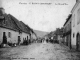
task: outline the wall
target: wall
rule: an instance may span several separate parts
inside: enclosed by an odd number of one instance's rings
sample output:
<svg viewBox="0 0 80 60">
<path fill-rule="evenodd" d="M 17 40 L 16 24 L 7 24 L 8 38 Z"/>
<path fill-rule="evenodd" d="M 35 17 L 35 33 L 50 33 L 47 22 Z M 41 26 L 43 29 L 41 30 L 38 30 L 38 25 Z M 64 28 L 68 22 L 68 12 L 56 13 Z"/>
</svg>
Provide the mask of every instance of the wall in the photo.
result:
<svg viewBox="0 0 80 60">
<path fill-rule="evenodd" d="M 71 24 L 72 16 L 65 25 L 64 28 L 64 32 L 66 35 L 65 37 L 64 35 L 64 40 L 65 38 L 64 43 L 65 45 L 70 46 L 71 36 L 70 38 L 71 32 L 70 34 L 71 28 L 71 26 L 72 22 Z"/>
<path fill-rule="evenodd" d="M 7 41 L 15 43 L 16 42 L 17 44 L 19 33 L 16 31 L 14 31 L 9 29 L 1 28 L 0 26 L 0 43 L 2 43 L 3 37 L 3 32 L 6 32 L 7 40 Z M 9 32 L 11 32 L 11 38 L 9 38 L 8 33 Z"/>
<path fill-rule="evenodd" d="M 77 12 L 80 7 L 80 2 L 79 4 L 76 8 L 72 13 L 72 32 L 71 36 L 72 34 L 71 38 L 72 42 L 71 41 L 72 47 L 76 49 L 76 37 L 77 33 L 80 33 L 80 27 L 79 29 L 80 25 L 80 22 L 78 25 L 77 23 L 78 17 Z M 75 23 L 75 26 L 73 28 L 73 23 Z M 74 15 L 75 13 L 75 17 L 74 19 Z M 74 38 L 73 36 L 74 33 Z"/>
<path fill-rule="evenodd" d="M 66 28 L 66 32 L 70 31 L 71 27 L 71 22 L 72 18 L 70 18 L 68 22 L 65 24 L 64 29 Z"/>
<path fill-rule="evenodd" d="M 27 41 L 27 35 L 28 37 L 28 41 L 30 38 L 29 34 L 22 32 L 22 34 L 20 34 L 21 38 L 21 44 L 23 41 L 23 37 L 25 40 L 25 37 Z"/>
<path fill-rule="evenodd" d="M 29 34 L 23 32 L 19 34 L 19 32 L 8 29 L 2 28 L 0 26 L 0 45 L 2 43 L 3 39 L 3 32 L 6 32 L 7 40 L 8 41 L 13 43 L 17 43 L 18 41 L 18 36 L 22 37 L 21 38 L 21 44 L 23 42 L 23 38 L 26 38 L 27 40 L 27 35 L 29 40 L 30 38 Z M 11 32 L 11 38 L 8 37 L 8 32 Z"/>
</svg>

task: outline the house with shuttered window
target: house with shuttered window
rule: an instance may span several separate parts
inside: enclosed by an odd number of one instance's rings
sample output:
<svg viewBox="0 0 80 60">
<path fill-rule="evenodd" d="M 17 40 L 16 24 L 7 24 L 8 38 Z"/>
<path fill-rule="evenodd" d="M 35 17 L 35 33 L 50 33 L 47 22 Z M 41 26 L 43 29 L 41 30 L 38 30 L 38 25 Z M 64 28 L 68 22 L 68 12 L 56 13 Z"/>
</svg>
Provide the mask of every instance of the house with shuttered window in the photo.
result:
<svg viewBox="0 0 80 60">
<path fill-rule="evenodd" d="M 9 43 L 7 42 L 14 43 L 23 43 L 24 40 L 29 40 L 30 38 L 30 30 L 24 25 L 27 25 L 22 23 L 24 22 L 22 22 L 17 19 L 12 15 L 10 14 L 6 14 L 4 9 L 2 8 L 0 8 L 0 44 L 3 43 Z M 5 37 L 7 38 L 4 38 Z M 5 42 L 5 40 L 6 40 L 6 41 Z"/>
</svg>

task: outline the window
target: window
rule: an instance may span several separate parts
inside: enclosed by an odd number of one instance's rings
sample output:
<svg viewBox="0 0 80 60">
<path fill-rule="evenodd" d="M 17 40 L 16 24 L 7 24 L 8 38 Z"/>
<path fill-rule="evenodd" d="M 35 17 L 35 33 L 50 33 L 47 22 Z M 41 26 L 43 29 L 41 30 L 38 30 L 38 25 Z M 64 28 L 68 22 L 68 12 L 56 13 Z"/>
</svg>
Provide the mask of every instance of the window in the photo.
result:
<svg viewBox="0 0 80 60">
<path fill-rule="evenodd" d="M 5 34 L 7 33 L 3 32 L 3 36 L 7 35 Z"/>
<path fill-rule="evenodd" d="M 64 28 L 64 34 L 66 32 L 66 28 Z"/>
<path fill-rule="evenodd" d="M 79 24 L 80 22 L 80 7 L 77 12 L 77 24 Z"/>
<path fill-rule="evenodd" d="M 4 15 L 3 14 L 2 9 L 0 9 L 0 16 Z"/>
<path fill-rule="evenodd" d="M 73 32 L 73 39 L 75 35 Z"/>
<path fill-rule="evenodd" d="M 67 31 L 67 27 L 65 27 L 65 34 Z"/>
<path fill-rule="evenodd" d="M 6 24 L 6 22 L 7 21 L 3 20 L 3 23 Z"/>
<path fill-rule="evenodd" d="M 24 37 L 23 40 L 24 42 Z"/>
<path fill-rule="evenodd" d="M 75 25 L 75 13 L 73 16 L 73 28 Z"/>
<path fill-rule="evenodd" d="M 11 38 L 11 32 L 8 32 L 8 37 Z"/>
<path fill-rule="evenodd" d="M 70 28 L 69 23 L 67 27 L 68 31 L 69 31 Z"/>
<path fill-rule="evenodd" d="M 71 28 L 71 21 L 70 23 L 70 30 Z"/>
</svg>

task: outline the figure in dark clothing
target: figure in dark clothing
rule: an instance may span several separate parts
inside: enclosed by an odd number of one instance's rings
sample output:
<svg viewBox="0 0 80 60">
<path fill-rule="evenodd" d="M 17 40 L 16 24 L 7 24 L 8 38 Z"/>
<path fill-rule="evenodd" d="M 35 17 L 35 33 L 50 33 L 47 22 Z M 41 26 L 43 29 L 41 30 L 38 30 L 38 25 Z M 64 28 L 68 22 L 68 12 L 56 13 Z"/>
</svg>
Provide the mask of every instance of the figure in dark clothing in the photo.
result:
<svg viewBox="0 0 80 60">
<path fill-rule="evenodd" d="M 48 39 L 46 39 L 47 44 L 48 43 Z"/>
<path fill-rule="evenodd" d="M 7 44 L 7 38 L 5 32 L 3 34 L 3 42 L 1 43 L 6 44 Z"/>
<path fill-rule="evenodd" d="M 21 40 L 19 35 L 18 37 L 18 45 L 20 45 Z"/>
</svg>

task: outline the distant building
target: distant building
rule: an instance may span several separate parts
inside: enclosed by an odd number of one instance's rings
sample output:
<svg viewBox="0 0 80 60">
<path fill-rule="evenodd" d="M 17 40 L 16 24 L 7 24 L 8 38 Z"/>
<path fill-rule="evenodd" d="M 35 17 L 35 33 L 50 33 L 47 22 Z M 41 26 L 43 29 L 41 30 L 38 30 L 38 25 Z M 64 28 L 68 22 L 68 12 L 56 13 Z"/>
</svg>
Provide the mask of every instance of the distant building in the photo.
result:
<svg viewBox="0 0 80 60">
<path fill-rule="evenodd" d="M 54 35 L 53 40 L 57 40 L 59 43 L 62 42 L 63 34 L 63 28 L 59 29 L 61 28 L 57 28 L 56 31 L 55 30 L 53 37 Z"/>
<path fill-rule="evenodd" d="M 48 34 L 49 40 L 52 42 L 56 41 L 61 42 L 63 37 L 63 28 L 59 29 L 61 28 L 57 28 L 55 31 L 49 33 L 51 34 Z"/>
<path fill-rule="evenodd" d="M 76 3 L 73 8 L 71 12 L 72 14 L 72 35 L 71 33 L 72 37 L 71 35 L 72 43 L 71 44 L 73 45 L 71 46 L 77 50 L 80 50 L 80 0 L 76 0 Z"/>
<path fill-rule="evenodd" d="M 17 19 L 13 16 L 11 14 L 7 14 L 5 13 L 3 8 L 0 8 L 0 44 L 3 43 L 9 43 L 7 42 L 12 43 L 19 43 L 17 44 L 23 43 L 24 40 L 29 40 L 30 38 L 30 30 L 26 27 L 24 23 L 20 21 L 17 20 L 19 19 Z"/>
<path fill-rule="evenodd" d="M 30 28 L 27 24 L 26 27 L 30 33 L 30 39 L 32 43 L 34 39 L 35 40 L 38 38 L 37 35 L 32 28 Z"/>
<path fill-rule="evenodd" d="M 64 44 L 70 47 L 71 49 L 71 24 L 72 18 L 72 14 L 70 14 L 66 20 L 66 22 L 64 24 L 63 29 L 64 27 L 63 34 L 63 40 Z"/>
</svg>

